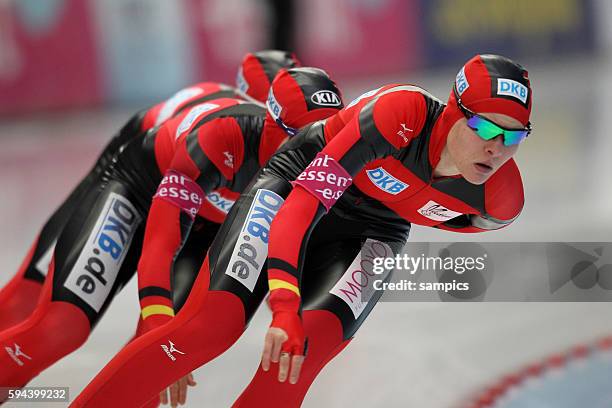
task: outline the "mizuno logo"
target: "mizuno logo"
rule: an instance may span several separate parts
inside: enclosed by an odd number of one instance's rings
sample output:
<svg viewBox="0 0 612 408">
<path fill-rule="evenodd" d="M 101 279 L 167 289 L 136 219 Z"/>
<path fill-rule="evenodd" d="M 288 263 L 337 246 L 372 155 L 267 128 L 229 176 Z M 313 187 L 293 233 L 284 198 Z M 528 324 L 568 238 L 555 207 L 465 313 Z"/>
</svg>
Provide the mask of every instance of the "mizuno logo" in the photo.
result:
<svg viewBox="0 0 612 408">
<path fill-rule="evenodd" d="M 405 123 L 401 123 L 401 127 L 403 128 L 396 133 L 407 143 L 409 140 L 409 138 L 407 134 L 405 133 L 409 132 L 413 134 L 414 130 L 407 127 Z"/>
<path fill-rule="evenodd" d="M 233 155 L 226 151 L 226 152 L 223 153 L 225 157 L 225 159 L 224 164 L 230 168 L 233 168 Z"/>
<path fill-rule="evenodd" d="M 20 357 L 24 358 L 28 360 L 32 360 L 32 358 L 23 352 L 18 344 L 14 343 L 14 350 L 10 347 L 5 347 L 5 350 L 10 357 L 20 366 L 24 366 L 24 362 L 18 358 Z"/>
<path fill-rule="evenodd" d="M 168 339 L 169 345 L 162 344 L 161 347 L 166 354 L 172 361 L 176 361 L 176 357 L 172 353 L 177 353 L 183 355 L 185 355 L 185 353 L 177 349 L 176 348 L 174 343 L 170 340 L 169 341 Z"/>
</svg>

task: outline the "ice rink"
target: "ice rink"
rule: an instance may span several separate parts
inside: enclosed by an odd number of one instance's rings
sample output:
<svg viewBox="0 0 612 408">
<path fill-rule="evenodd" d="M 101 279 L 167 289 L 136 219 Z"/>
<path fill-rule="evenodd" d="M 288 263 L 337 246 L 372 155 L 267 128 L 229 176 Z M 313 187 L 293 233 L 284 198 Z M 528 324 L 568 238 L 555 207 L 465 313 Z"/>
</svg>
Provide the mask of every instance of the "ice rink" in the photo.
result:
<svg viewBox="0 0 612 408">
<path fill-rule="evenodd" d="M 487 303 L 453 304 L 433 303 L 379 303 L 350 346 L 324 369 L 308 394 L 303 407 L 394 407 L 453 408 L 499 376 L 556 351 L 612 333 L 612 306 L 604 303 Z M 524 180 L 526 200 L 524 211 L 515 223 L 501 231 L 475 235 L 460 235 L 414 226 L 411 239 L 415 241 L 612 241 L 612 168 L 609 96 L 612 92 L 612 62 L 607 56 L 588 60 L 562 59 L 555 63 L 525 62 L 534 88 L 534 132 L 521 147 L 517 159 Z M 16 271 L 31 242 L 46 217 L 91 166 L 102 146 L 129 116 L 133 109 L 49 114 L 0 122 L 0 284 L 6 283 Z M 134 278 L 116 299 L 86 344 L 38 376 L 30 386 L 69 386 L 72 399 L 132 334 L 139 311 Z M 228 352 L 194 374 L 199 385 L 189 391 L 188 407 L 228 407 L 249 381 L 258 364 L 265 331 L 271 318 L 265 307 L 260 310 L 239 342 Z M 376 78 L 340 84 L 347 100 L 387 82 L 414 82 L 446 101 L 455 72 L 454 68 L 416 75 Z M 5 405 L 9 407 L 25 407 L 25 403 Z"/>
</svg>

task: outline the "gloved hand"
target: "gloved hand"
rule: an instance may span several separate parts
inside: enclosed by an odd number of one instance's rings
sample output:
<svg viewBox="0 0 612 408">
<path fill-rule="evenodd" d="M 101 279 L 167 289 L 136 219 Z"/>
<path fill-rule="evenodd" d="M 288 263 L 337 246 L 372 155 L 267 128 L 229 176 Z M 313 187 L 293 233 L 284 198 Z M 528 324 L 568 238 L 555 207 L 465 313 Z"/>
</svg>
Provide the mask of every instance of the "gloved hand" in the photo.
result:
<svg viewBox="0 0 612 408">
<path fill-rule="evenodd" d="M 286 379 L 289 372 L 289 382 L 293 384 L 297 383 L 303 362 L 305 353 L 305 336 L 301 318 L 297 313 L 288 311 L 277 311 L 273 313 L 273 319 L 266 335 L 262 360 L 262 369 L 267 372 L 270 367 L 270 362 L 279 364 L 278 380 L 283 383 Z"/>
</svg>

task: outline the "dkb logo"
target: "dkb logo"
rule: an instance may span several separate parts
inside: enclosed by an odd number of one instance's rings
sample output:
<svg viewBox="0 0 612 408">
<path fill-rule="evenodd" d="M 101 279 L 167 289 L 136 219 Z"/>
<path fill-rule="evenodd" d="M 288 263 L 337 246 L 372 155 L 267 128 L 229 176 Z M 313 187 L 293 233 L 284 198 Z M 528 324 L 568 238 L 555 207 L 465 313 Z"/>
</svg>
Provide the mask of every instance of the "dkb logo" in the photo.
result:
<svg viewBox="0 0 612 408">
<path fill-rule="evenodd" d="M 366 172 L 369 178 L 377 187 L 386 192 L 393 195 L 397 195 L 408 187 L 408 184 L 402 182 L 394 177 L 381 167 L 375 169 L 369 170 Z"/>
</svg>

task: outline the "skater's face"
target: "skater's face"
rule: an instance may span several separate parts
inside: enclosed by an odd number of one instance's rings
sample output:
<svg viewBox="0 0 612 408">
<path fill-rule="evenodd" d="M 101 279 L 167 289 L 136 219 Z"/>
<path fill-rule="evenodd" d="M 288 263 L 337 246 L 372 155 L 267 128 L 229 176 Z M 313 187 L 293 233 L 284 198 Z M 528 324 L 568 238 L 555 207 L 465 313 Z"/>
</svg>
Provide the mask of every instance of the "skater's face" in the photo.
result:
<svg viewBox="0 0 612 408">
<path fill-rule="evenodd" d="M 502 134 L 487 141 L 480 136 L 469 126 L 465 117 L 459 120 L 448 135 L 447 146 L 449 154 L 454 164 L 464 178 L 472 184 L 481 184 L 485 182 L 505 163 L 518 151 L 518 144 L 505 146 Z M 525 128 L 519 121 L 509 116 L 497 113 L 481 113 L 479 115 L 506 129 L 520 129 Z"/>
</svg>

